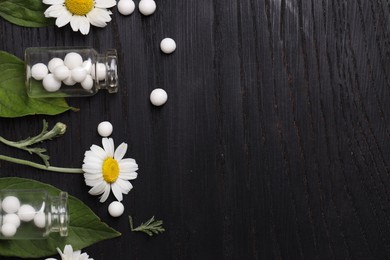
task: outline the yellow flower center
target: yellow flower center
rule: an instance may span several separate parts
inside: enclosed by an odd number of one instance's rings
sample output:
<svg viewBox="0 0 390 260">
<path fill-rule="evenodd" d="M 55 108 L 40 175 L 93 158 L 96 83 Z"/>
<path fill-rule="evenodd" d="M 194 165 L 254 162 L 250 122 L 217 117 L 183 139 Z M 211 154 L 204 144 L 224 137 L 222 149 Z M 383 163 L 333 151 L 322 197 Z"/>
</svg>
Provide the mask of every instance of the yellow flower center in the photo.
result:
<svg viewBox="0 0 390 260">
<path fill-rule="evenodd" d="M 87 14 L 93 9 L 94 5 L 94 1 L 92 0 L 65 0 L 65 6 L 72 14 L 82 16 Z"/>
<path fill-rule="evenodd" d="M 102 168 L 104 181 L 105 180 L 108 183 L 114 183 L 117 179 L 119 175 L 119 167 L 118 163 L 115 159 L 111 158 L 108 158 L 104 160 Z"/>
</svg>

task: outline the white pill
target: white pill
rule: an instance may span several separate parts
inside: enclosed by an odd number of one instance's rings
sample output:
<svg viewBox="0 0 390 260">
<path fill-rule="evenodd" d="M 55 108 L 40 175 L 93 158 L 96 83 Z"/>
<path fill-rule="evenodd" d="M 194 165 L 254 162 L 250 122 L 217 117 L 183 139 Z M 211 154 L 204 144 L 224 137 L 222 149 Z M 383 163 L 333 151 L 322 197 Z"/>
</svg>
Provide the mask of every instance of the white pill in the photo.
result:
<svg viewBox="0 0 390 260">
<path fill-rule="evenodd" d="M 113 127 L 111 123 L 107 121 L 104 121 L 98 124 L 97 130 L 100 136 L 105 137 L 107 137 L 111 135 L 113 131 Z"/>
<path fill-rule="evenodd" d="M 94 84 L 93 80 L 91 75 L 87 75 L 86 77 L 81 83 L 82 88 L 86 90 L 91 90 Z"/>
<path fill-rule="evenodd" d="M 142 14 L 146 16 L 150 15 L 154 13 L 156 9 L 156 5 L 155 1 L 151 0 L 141 0 L 139 3 L 139 10 L 141 13 Z"/>
<path fill-rule="evenodd" d="M 64 65 L 64 61 L 60 58 L 53 58 L 49 61 L 48 66 L 48 68 L 51 73 L 54 73 L 55 69 L 60 66 L 63 66 Z"/>
<path fill-rule="evenodd" d="M 174 40 L 170 38 L 166 38 L 162 40 L 160 44 L 160 48 L 164 53 L 169 54 L 175 51 L 176 49 L 176 44 Z"/>
<path fill-rule="evenodd" d="M 9 214 L 7 214 L 3 216 L 3 224 L 8 223 L 9 223 L 13 224 L 16 228 L 20 226 L 20 221 L 21 223 L 20 219 L 17 214 L 13 213 Z"/>
<path fill-rule="evenodd" d="M 42 84 L 46 91 L 50 92 L 54 92 L 59 90 L 61 86 L 61 81 L 57 80 L 54 76 L 54 75 L 50 73 L 44 78 Z"/>
<path fill-rule="evenodd" d="M 82 63 L 82 67 L 87 71 L 87 74 L 91 74 L 92 70 L 92 64 L 91 60 L 86 60 Z"/>
<path fill-rule="evenodd" d="M 65 85 L 70 86 L 72 86 L 76 84 L 76 80 L 75 82 L 71 75 L 69 77 L 62 81 Z"/>
<path fill-rule="evenodd" d="M 2 202 L 2 209 L 7 213 L 16 213 L 20 207 L 20 202 L 18 198 L 14 196 L 8 196 L 4 198 Z"/>
<path fill-rule="evenodd" d="M 25 204 L 19 208 L 18 213 L 17 213 L 21 221 L 28 222 L 34 219 L 35 213 L 36 215 L 36 211 L 31 205 Z"/>
<path fill-rule="evenodd" d="M 106 76 L 106 68 L 105 64 L 101 63 L 97 63 L 96 66 L 96 70 L 97 80 L 100 81 L 105 80 Z"/>
<path fill-rule="evenodd" d="M 71 74 L 74 81 L 78 82 L 78 83 L 83 81 L 83 79 L 84 81 L 87 75 L 87 71 L 84 68 L 80 66 L 81 67 L 77 67 L 71 70 Z"/>
<path fill-rule="evenodd" d="M 157 106 L 161 106 L 165 104 L 168 98 L 168 96 L 165 90 L 161 89 L 162 88 L 157 88 L 152 91 L 150 95 L 150 100 L 153 105 Z"/>
<path fill-rule="evenodd" d="M 37 213 L 34 218 L 34 224 L 39 228 L 44 228 L 46 225 L 46 216 L 44 212 L 41 211 Z"/>
<path fill-rule="evenodd" d="M 64 59 L 64 64 L 71 70 L 77 67 L 82 66 L 83 60 L 80 54 L 73 52 L 71 52 L 67 54 Z"/>
<path fill-rule="evenodd" d="M 68 68 L 68 67 L 64 65 L 59 65 L 61 66 L 56 67 L 53 74 L 54 74 L 55 78 L 60 81 L 67 79 L 71 74 L 71 72 Z"/>
<path fill-rule="evenodd" d="M 11 223 L 4 223 L 1 228 L 1 233 L 2 233 L 4 237 L 11 237 L 15 235 L 17 230 L 17 227 Z"/>
<path fill-rule="evenodd" d="M 129 15 L 133 13 L 135 9 L 135 5 L 133 0 L 120 0 L 117 4 L 118 11 L 123 15 Z"/>
<path fill-rule="evenodd" d="M 48 69 L 46 65 L 42 63 L 38 63 L 34 65 L 33 65 L 31 69 L 31 76 L 36 80 L 42 80 L 48 73 Z"/>
<path fill-rule="evenodd" d="M 124 206 L 121 202 L 117 201 L 114 201 L 109 205 L 108 210 L 109 214 L 113 217 L 118 217 L 122 215 L 124 211 Z"/>
</svg>

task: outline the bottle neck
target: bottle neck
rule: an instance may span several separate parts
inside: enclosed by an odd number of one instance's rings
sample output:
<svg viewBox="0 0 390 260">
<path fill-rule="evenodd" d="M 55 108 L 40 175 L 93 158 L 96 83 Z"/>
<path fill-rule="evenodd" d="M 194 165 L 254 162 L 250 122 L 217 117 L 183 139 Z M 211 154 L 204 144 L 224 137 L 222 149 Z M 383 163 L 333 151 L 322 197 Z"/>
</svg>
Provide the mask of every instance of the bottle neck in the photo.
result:
<svg viewBox="0 0 390 260">
<path fill-rule="evenodd" d="M 60 236 L 67 236 L 68 234 L 69 215 L 68 213 L 67 204 L 68 194 L 65 192 L 61 192 L 59 196 L 53 197 L 51 197 L 51 201 L 50 210 L 48 216 L 50 231 L 53 232 L 59 232 Z"/>
<path fill-rule="evenodd" d="M 104 77 L 100 77 L 104 80 L 97 80 L 99 89 L 106 89 L 110 93 L 114 93 L 118 92 L 119 85 L 118 82 L 118 61 L 117 54 L 116 50 L 112 49 L 111 50 L 107 50 L 105 54 L 98 55 L 97 63 L 95 67 L 96 70 L 95 75 L 100 75 L 104 74 Z M 105 66 L 101 66 L 101 64 L 104 65 Z"/>
</svg>

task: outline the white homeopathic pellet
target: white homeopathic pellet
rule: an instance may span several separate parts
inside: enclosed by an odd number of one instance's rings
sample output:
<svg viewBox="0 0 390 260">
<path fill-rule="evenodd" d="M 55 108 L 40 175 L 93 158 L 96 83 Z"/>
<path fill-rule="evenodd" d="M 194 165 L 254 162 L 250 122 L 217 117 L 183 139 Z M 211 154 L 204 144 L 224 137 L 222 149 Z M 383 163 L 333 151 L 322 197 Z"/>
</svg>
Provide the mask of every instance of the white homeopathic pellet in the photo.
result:
<svg viewBox="0 0 390 260">
<path fill-rule="evenodd" d="M 64 59 L 64 64 L 71 70 L 77 67 L 82 66 L 83 60 L 81 55 L 75 52 L 71 52 L 67 54 Z"/>
<path fill-rule="evenodd" d="M 130 0 L 119 0 L 118 4 L 117 2 L 117 7 L 120 14 L 125 15 L 129 15 L 133 13 L 135 9 L 135 6 L 134 1 Z"/>
<path fill-rule="evenodd" d="M 42 63 L 36 63 L 38 64 L 34 64 L 31 69 L 31 76 L 36 80 L 42 80 L 48 73 L 48 69 L 46 65 Z"/>
<path fill-rule="evenodd" d="M 87 75 L 86 77 L 81 83 L 82 88 L 86 90 L 91 90 L 94 84 L 93 80 L 91 75 Z"/>
<path fill-rule="evenodd" d="M 150 95 L 150 100 L 153 105 L 157 106 L 161 106 L 165 104 L 167 102 L 168 96 L 166 91 L 160 88 L 157 88 L 152 91 Z"/>
<path fill-rule="evenodd" d="M 11 237 L 15 235 L 17 230 L 17 228 L 14 224 L 10 223 L 4 223 L 1 228 L 1 233 L 2 233 L 4 237 Z"/>
<path fill-rule="evenodd" d="M 17 213 L 21 221 L 28 222 L 34 219 L 34 217 L 36 213 L 36 211 L 31 205 L 27 204 L 22 204 Z"/>
<path fill-rule="evenodd" d="M 143 15 L 148 16 L 154 13 L 156 9 L 156 4 L 154 0 L 141 0 L 139 3 L 139 10 Z"/>
<path fill-rule="evenodd" d="M 109 214 L 113 217 L 118 217 L 122 215 L 124 211 L 124 206 L 121 202 L 117 201 L 112 201 L 114 202 L 111 202 L 108 208 L 108 210 Z"/>
<path fill-rule="evenodd" d="M 111 135 L 113 131 L 113 127 L 111 123 L 107 121 L 102 121 L 104 122 L 99 123 L 97 129 L 98 132 L 100 136 L 105 137 L 107 137 Z"/>
<path fill-rule="evenodd" d="M 16 213 L 20 207 L 20 202 L 18 198 L 14 196 L 8 196 L 4 198 L 2 202 L 2 210 L 3 210 L 7 213 Z"/>
<path fill-rule="evenodd" d="M 73 80 L 79 83 L 85 80 L 86 76 L 87 76 L 87 72 L 83 67 L 79 66 L 71 70 L 71 73 Z"/>
<path fill-rule="evenodd" d="M 45 90 L 49 92 L 54 92 L 59 90 L 61 86 L 61 81 L 57 80 L 54 76 L 54 75 L 50 73 L 43 79 L 42 84 Z"/>
<path fill-rule="evenodd" d="M 20 225 L 20 221 L 21 223 L 20 219 L 17 214 L 13 213 L 9 213 L 11 214 L 7 214 L 3 216 L 3 224 L 5 223 L 9 223 L 13 224 L 17 229 Z"/>
<path fill-rule="evenodd" d="M 165 38 L 161 41 L 160 46 L 161 51 L 167 54 L 169 54 L 173 53 L 176 49 L 176 45 L 175 41 L 171 38 Z"/>
<path fill-rule="evenodd" d="M 56 79 L 60 81 L 67 79 L 71 74 L 71 72 L 68 68 L 68 67 L 64 65 L 59 65 L 61 66 L 56 67 L 53 73 Z"/>
<path fill-rule="evenodd" d="M 41 211 L 37 213 L 34 218 L 34 224 L 39 228 L 44 228 L 46 225 L 46 216 L 44 212 Z"/>
<path fill-rule="evenodd" d="M 48 65 L 48 68 L 51 73 L 54 73 L 55 69 L 60 66 L 63 66 L 64 65 L 64 61 L 60 58 L 59 58 L 55 57 L 57 58 L 53 58 L 49 61 Z"/>
</svg>

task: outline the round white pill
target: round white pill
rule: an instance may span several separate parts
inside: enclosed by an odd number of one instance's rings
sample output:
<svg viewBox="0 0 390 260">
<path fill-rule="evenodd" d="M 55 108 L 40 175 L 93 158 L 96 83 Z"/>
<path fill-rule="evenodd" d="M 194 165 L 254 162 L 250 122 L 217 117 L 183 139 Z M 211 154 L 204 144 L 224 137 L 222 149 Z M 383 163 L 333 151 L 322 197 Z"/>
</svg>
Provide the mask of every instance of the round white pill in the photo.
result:
<svg viewBox="0 0 390 260">
<path fill-rule="evenodd" d="M 48 69 L 46 65 L 42 63 L 38 63 L 34 65 L 33 65 L 31 69 L 31 76 L 36 80 L 42 80 L 48 73 Z"/>
<path fill-rule="evenodd" d="M 167 54 L 169 54 L 175 51 L 176 49 L 176 44 L 174 40 L 170 38 L 165 38 L 161 41 L 160 46 L 161 51 Z"/>
<path fill-rule="evenodd" d="M 1 233 L 2 233 L 4 237 L 11 237 L 15 235 L 17 230 L 17 227 L 11 223 L 4 223 L 1 228 Z"/>
<path fill-rule="evenodd" d="M 73 52 L 71 52 L 67 54 L 64 59 L 64 64 L 71 70 L 77 67 L 82 66 L 83 60 L 80 54 Z"/>
<path fill-rule="evenodd" d="M 94 84 L 93 80 L 91 75 L 86 75 L 86 77 L 81 83 L 82 88 L 86 90 L 91 90 Z"/>
<path fill-rule="evenodd" d="M 54 75 L 50 73 L 44 78 L 42 84 L 45 90 L 49 92 L 54 92 L 59 90 L 61 86 L 61 81 L 57 80 L 54 76 Z"/>
<path fill-rule="evenodd" d="M 119 2 L 117 4 L 118 11 L 123 15 L 129 15 L 133 13 L 135 9 L 135 5 L 133 0 L 119 0 Z"/>
<path fill-rule="evenodd" d="M 34 219 L 35 213 L 36 215 L 36 211 L 31 205 L 25 204 L 19 208 L 18 213 L 17 213 L 21 221 L 28 222 Z"/>
<path fill-rule="evenodd" d="M 71 74 L 71 72 L 68 68 L 68 67 L 64 65 L 59 65 L 61 66 L 56 67 L 53 73 L 56 79 L 60 81 L 67 79 Z"/>
<path fill-rule="evenodd" d="M 20 207 L 20 202 L 18 198 L 14 196 L 8 196 L 4 198 L 2 202 L 2 209 L 7 213 L 16 213 Z"/>
<path fill-rule="evenodd" d="M 79 82 L 80 82 L 84 81 L 87 75 L 87 72 L 83 67 L 79 66 L 81 67 L 77 67 L 71 70 L 71 74 L 74 81 Z"/>
<path fill-rule="evenodd" d="M 20 221 L 21 223 L 20 219 L 17 214 L 13 213 L 9 214 L 7 214 L 3 216 L 3 224 L 5 223 L 9 223 L 13 224 L 16 228 L 20 226 Z"/>
<path fill-rule="evenodd" d="M 53 58 L 49 61 L 48 66 L 48 68 L 51 73 L 54 73 L 55 69 L 60 66 L 64 65 L 64 61 L 60 58 Z"/>
<path fill-rule="evenodd" d="M 82 67 L 87 71 L 87 74 L 91 74 L 92 70 L 92 64 L 91 60 L 86 60 L 82 63 Z"/>
<path fill-rule="evenodd" d="M 71 75 L 69 77 L 62 81 L 65 85 L 70 86 L 72 86 L 76 84 L 76 80 L 75 82 Z"/>
<path fill-rule="evenodd" d="M 105 137 L 107 137 L 111 135 L 113 131 L 113 127 L 111 123 L 107 121 L 104 121 L 98 124 L 97 130 L 100 136 Z"/>
<path fill-rule="evenodd" d="M 152 91 L 150 95 L 150 100 L 153 105 L 157 106 L 161 106 L 165 104 L 167 102 L 168 96 L 165 90 L 161 89 L 162 88 L 157 88 Z"/>
<path fill-rule="evenodd" d="M 122 215 L 124 211 L 124 206 L 121 202 L 117 201 L 112 201 L 114 202 L 111 202 L 108 208 L 108 210 L 109 214 L 113 217 L 118 217 Z"/>
<path fill-rule="evenodd" d="M 46 217 L 44 212 L 41 211 L 37 213 L 34 218 L 34 224 L 39 228 L 44 228 L 46 225 Z"/>
<path fill-rule="evenodd" d="M 154 0 L 141 0 L 139 3 L 139 10 L 143 15 L 148 16 L 154 13 L 156 9 L 156 4 Z"/>
</svg>

